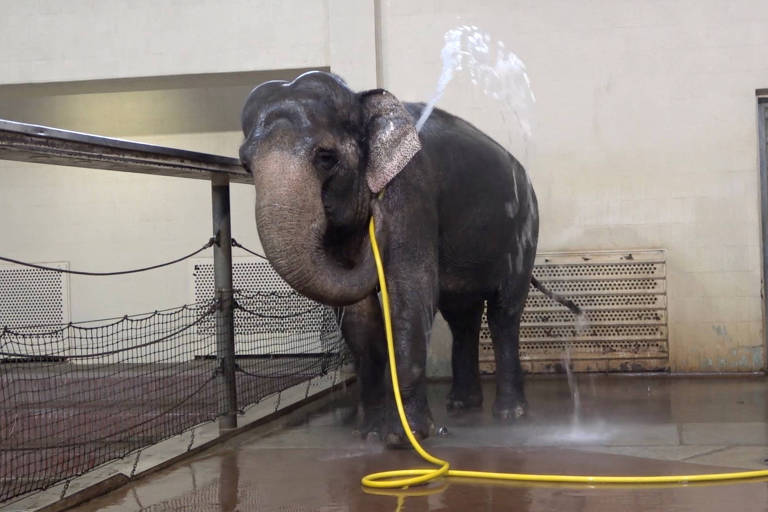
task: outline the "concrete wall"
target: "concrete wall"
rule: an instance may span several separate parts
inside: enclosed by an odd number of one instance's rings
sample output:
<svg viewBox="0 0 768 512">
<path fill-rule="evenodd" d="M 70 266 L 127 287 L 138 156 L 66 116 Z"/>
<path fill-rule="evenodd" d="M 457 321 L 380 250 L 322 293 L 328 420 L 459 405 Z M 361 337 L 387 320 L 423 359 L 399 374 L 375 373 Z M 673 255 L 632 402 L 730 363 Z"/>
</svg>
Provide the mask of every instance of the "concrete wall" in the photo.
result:
<svg viewBox="0 0 768 512">
<path fill-rule="evenodd" d="M 513 150 L 527 164 L 541 204 L 541 250 L 667 248 L 671 364 L 674 371 L 749 371 L 764 368 L 755 88 L 768 88 L 768 13 L 760 0 L 566 2 L 559 0 L 522 1 L 384 0 L 380 1 L 380 82 L 404 100 L 425 100 L 433 94 L 439 71 L 444 31 L 461 24 L 476 24 L 525 60 L 537 99 L 530 145 L 522 145 L 513 117 L 458 75 L 439 106 L 469 119 Z M 344 76 L 354 88 L 370 88 L 376 84 L 375 9 L 373 0 L 210 1 L 198 0 L 184 2 L 43 0 L 35 2 L 2 1 L 1 31 L 6 35 L 0 53 L 0 84 L 20 84 L 192 74 L 213 74 L 328 67 Z M 173 257 L 206 241 L 210 231 L 209 189 L 207 183 L 0 162 L 0 254 L 35 260 L 70 260 L 72 268 L 96 269 L 138 265 Z M 103 285 L 73 277 L 73 319 L 80 319 L 173 306 L 188 300 L 185 270 L 179 269 Z M 194 122 L 168 128 L 151 122 L 148 129 L 111 133 L 148 141 L 234 155 L 240 138 L 235 118 L 230 124 L 199 121 L 206 129 L 189 129 Z M 233 233 L 243 242 L 257 245 L 249 187 L 233 186 Z M 435 329 L 433 369 L 446 369 L 447 331 L 442 323 Z"/>
<path fill-rule="evenodd" d="M 537 100 L 528 166 L 539 198 L 541 217 L 540 250 L 667 248 L 671 366 L 676 371 L 743 371 L 764 368 L 761 293 L 761 267 L 755 89 L 768 87 L 768 12 L 761 1 L 565 2 L 557 0 L 509 1 L 391 0 L 382 6 L 384 85 L 408 100 L 431 97 L 440 71 L 439 55 L 444 31 L 461 24 L 476 24 L 515 51 L 526 63 Z M 450 86 L 440 106 L 472 120 L 503 143 L 515 145 L 508 135 L 518 130 L 508 115 L 502 120 L 503 107 L 485 99 L 460 76 Z"/>
<path fill-rule="evenodd" d="M 335 68 L 355 88 L 375 87 L 373 2 L 296 0 L 282 2 L 260 1 L 88 1 L 84 0 L 20 2 L 1 0 L 0 32 L 5 35 L 0 54 L 0 117 L 235 157 L 240 143 L 239 110 L 249 90 L 262 81 L 277 78 L 290 79 L 307 68 Z M 209 182 L 0 161 L 0 254 L 25 261 L 68 261 L 71 268 L 95 271 L 132 268 L 173 259 L 202 246 L 212 234 Z M 190 301 L 190 270 L 185 263 L 164 269 L 125 277 L 94 278 L 74 276 L 70 279 L 72 321 L 102 318 L 177 306 Z M 253 189 L 248 185 L 232 185 L 232 234 L 245 246 L 261 249 L 253 218 Z"/>
<path fill-rule="evenodd" d="M 46 82 L 146 76 L 293 68 L 327 65 L 329 58 L 328 8 L 325 2 L 294 0 L 275 2 L 267 0 L 234 0 L 223 3 L 210 0 L 194 1 L 113 0 L 95 1 L 90 0 L 17 2 L 4 0 L 1 27 L 5 35 L 0 57 L 4 83 Z"/>
</svg>

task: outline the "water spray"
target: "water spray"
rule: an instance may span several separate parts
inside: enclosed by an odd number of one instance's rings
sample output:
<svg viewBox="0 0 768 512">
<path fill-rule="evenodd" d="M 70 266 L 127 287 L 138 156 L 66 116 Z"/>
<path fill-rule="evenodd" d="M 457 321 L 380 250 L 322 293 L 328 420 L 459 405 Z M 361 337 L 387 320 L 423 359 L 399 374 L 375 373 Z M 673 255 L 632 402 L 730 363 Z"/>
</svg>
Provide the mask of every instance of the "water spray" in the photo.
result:
<svg viewBox="0 0 768 512">
<path fill-rule="evenodd" d="M 446 31 L 444 38 L 445 43 L 441 51 L 442 68 L 435 93 L 426 105 L 416 124 L 416 130 L 420 131 L 431 114 L 436 104 L 443 96 L 446 88 L 457 72 L 466 70 L 472 84 L 480 87 L 484 95 L 500 102 L 511 110 L 520 128 L 525 143 L 531 138 L 530 114 L 536 101 L 525 64 L 514 52 L 506 50 L 503 41 L 494 41 L 490 35 L 473 25 L 463 25 Z"/>
</svg>

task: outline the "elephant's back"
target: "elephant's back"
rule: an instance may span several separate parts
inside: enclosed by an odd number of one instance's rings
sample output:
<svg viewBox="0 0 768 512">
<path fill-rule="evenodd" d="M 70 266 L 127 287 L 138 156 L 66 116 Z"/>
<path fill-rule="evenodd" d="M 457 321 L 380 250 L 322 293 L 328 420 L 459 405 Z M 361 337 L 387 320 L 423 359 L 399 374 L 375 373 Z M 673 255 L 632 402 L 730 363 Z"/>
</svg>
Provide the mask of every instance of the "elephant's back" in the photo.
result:
<svg viewBox="0 0 768 512">
<path fill-rule="evenodd" d="M 455 189 L 471 196 L 473 191 L 486 201 L 500 200 L 504 203 L 511 197 L 515 200 L 522 200 L 515 191 L 531 186 L 522 165 L 502 146 L 489 136 L 470 123 L 441 109 L 434 109 L 420 133 L 424 150 L 433 164 L 444 191 L 450 194 Z M 424 107 L 424 103 L 409 103 L 405 105 L 416 120 Z"/>
<path fill-rule="evenodd" d="M 538 233 L 538 215 L 536 198 L 523 166 L 496 141 L 468 122 L 439 109 L 435 109 L 420 133 L 424 151 L 439 183 L 440 253 L 441 279 L 475 282 L 487 280 L 489 286 L 496 282 L 499 276 L 509 272 L 509 261 L 518 262 L 518 254 L 525 250 L 535 249 Z M 406 104 L 410 112 L 417 119 L 424 104 Z"/>
</svg>

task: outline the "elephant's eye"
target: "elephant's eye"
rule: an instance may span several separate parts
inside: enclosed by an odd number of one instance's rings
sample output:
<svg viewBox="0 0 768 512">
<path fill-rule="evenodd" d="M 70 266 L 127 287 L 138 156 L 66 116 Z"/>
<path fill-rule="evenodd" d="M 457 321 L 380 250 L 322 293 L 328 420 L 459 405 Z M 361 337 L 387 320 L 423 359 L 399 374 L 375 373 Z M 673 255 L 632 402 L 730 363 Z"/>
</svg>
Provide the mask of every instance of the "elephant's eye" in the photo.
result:
<svg viewBox="0 0 768 512">
<path fill-rule="evenodd" d="M 331 149 L 325 149 L 321 148 L 316 151 L 314 158 L 314 162 L 315 166 L 323 170 L 328 171 L 335 167 L 338 162 L 338 156 L 335 150 Z"/>
</svg>

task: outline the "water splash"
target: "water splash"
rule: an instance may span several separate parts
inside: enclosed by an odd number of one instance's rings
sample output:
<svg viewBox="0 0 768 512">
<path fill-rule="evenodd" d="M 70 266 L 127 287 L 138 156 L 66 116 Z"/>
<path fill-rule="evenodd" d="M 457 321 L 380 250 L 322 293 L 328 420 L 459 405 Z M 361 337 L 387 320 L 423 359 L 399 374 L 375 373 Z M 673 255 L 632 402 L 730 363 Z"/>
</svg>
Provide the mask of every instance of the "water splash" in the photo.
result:
<svg viewBox="0 0 768 512">
<path fill-rule="evenodd" d="M 572 348 L 568 341 L 563 358 L 567 379 L 573 402 L 573 413 L 570 424 L 553 429 L 545 439 L 555 444 L 596 445 L 604 444 L 616 436 L 616 428 L 607 424 L 604 420 L 592 417 L 584 421 L 582 417 L 582 405 L 581 394 L 578 381 L 572 367 Z M 594 375 L 590 375 L 591 393 L 593 400 L 597 393 L 594 384 Z"/>
<path fill-rule="evenodd" d="M 586 333 L 590 327 L 590 323 L 588 318 L 586 314 L 582 311 L 576 315 L 575 328 L 575 333 L 580 335 Z"/>
<path fill-rule="evenodd" d="M 581 403 L 578 385 L 572 369 L 571 344 L 567 342 L 566 350 L 563 358 L 569 387 L 572 395 L 574 406 L 573 421 L 572 426 L 577 430 L 580 426 L 580 419 Z"/>
<path fill-rule="evenodd" d="M 454 77 L 455 73 L 466 69 L 473 84 L 481 87 L 484 95 L 501 102 L 511 109 L 526 141 L 531 137 L 530 113 L 536 100 L 531 88 L 530 80 L 524 63 L 514 52 L 506 50 L 503 41 L 494 42 L 491 36 L 476 26 L 463 25 L 446 31 L 444 38 L 445 43 L 441 52 L 442 68 L 435 93 L 426 106 L 416 124 L 416 128 L 419 132 L 431 114 L 436 104 L 443 95 L 448 84 Z"/>
</svg>

